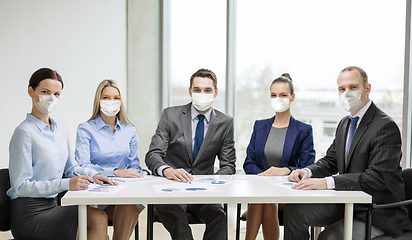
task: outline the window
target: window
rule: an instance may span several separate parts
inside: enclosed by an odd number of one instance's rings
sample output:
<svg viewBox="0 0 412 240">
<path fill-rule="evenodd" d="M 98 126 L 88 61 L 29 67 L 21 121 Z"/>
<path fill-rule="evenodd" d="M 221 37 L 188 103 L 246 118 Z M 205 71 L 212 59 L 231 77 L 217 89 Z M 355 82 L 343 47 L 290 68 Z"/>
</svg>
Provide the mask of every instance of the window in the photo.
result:
<svg viewBox="0 0 412 240">
<path fill-rule="evenodd" d="M 255 120 L 269 118 L 274 115 L 269 102 L 270 93 L 269 88 L 271 81 L 286 72 L 290 73 L 294 83 L 296 96 L 291 108 L 292 115 L 298 120 L 310 122 L 313 126 L 316 158 L 324 156 L 335 134 L 336 123 L 347 113 L 340 108 L 336 83 L 338 73 L 346 66 L 355 65 L 362 67 L 367 72 L 372 88 L 370 98 L 402 127 L 402 115 L 405 31 L 406 1 L 343 0 L 339 1 L 317 0 L 309 1 L 305 0 L 287 1 L 255 0 L 257 1 L 237 1 L 237 57 L 236 98 L 236 142 L 238 162 L 236 166 L 241 167 L 246 154 L 245 150 L 249 142 Z"/>
<path fill-rule="evenodd" d="M 337 123 L 336 121 L 324 121 L 323 124 L 323 136 L 330 139 L 327 140 L 333 139 L 334 138 L 336 129 Z"/>
<path fill-rule="evenodd" d="M 364 68 L 368 75 L 372 88 L 370 99 L 394 119 L 402 129 L 402 115 L 404 72 L 406 0 L 395 1 L 387 0 L 342 0 L 338 1 L 320 0 L 302 0 L 288 1 L 256 0 L 254 1 L 237 1 L 236 70 L 236 102 L 227 103 L 235 108 L 235 130 L 237 157 L 237 167 L 242 168 L 243 163 L 255 120 L 273 117 L 274 113 L 270 106 L 270 96 L 269 87 L 272 80 L 286 72 L 290 73 L 295 86 L 296 99 L 291 106 L 292 115 L 298 120 L 312 124 L 317 159 L 325 155 L 333 137 L 336 124 L 347 113 L 341 109 L 339 102 L 336 81 L 338 73 L 346 66 L 355 65 Z M 216 0 L 173 0 L 171 4 L 171 106 L 187 103 L 190 99 L 187 91 L 191 74 L 201 67 L 209 68 L 217 74 L 219 94 L 214 103 L 215 108 L 225 111 L 225 107 L 226 11 L 226 1 Z"/>
<path fill-rule="evenodd" d="M 226 2 L 218 0 L 199 1 L 187 0 L 176 0 L 171 1 L 170 24 L 171 28 L 170 39 L 170 52 L 171 80 L 170 84 L 171 88 L 171 106 L 189 103 L 191 100 L 188 91 L 191 75 L 199 69 L 204 67 L 211 70 L 217 75 L 219 93 L 213 104 L 213 107 L 223 112 L 225 111 L 225 94 L 226 32 Z"/>
</svg>

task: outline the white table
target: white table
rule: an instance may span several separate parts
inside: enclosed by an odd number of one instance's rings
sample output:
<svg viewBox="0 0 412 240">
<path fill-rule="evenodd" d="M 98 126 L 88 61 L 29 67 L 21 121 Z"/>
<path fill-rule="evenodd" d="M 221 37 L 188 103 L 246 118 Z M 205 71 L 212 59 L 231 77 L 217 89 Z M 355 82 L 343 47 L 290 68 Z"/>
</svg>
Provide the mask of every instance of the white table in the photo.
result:
<svg viewBox="0 0 412 240">
<path fill-rule="evenodd" d="M 156 192 L 153 185 L 163 185 L 172 183 L 173 182 L 164 178 L 149 176 L 146 177 L 155 179 L 152 181 L 144 181 L 137 183 L 119 183 L 129 185 L 127 188 L 113 194 L 107 193 L 98 193 L 85 191 L 77 192 L 69 191 L 62 199 L 62 205 L 79 205 L 79 240 L 87 240 L 87 205 L 134 204 L 138 203 L 145 204 L 180 204 L 184 203 L 193 204 L 224 203 L 241 203 L 245 204 L 250 203 L 345 203 L 344 240 L 352 240 L 353 209 L 353 203 L 371 203 L 372 197 L 364 192 L 358 191 L 311 190 L 306 191 L 300 190 L 294 190 L 289 187 L 281 184 L 287 181 L 286 177 L 282 177 L 277 180 L 261 180 L 256 176 L 236 175 L 226 176 L 194 176 L 197 178 L 212 178 L 226 181 L 226 184 L 214 184 L 213 187 L 219 191 L 205 191 L 191 192 L 187 191 L 173 192 Z M 236 180 L 231 178 L 235 176 Z M 187 184 L 188 187 L 192 186 Z"/>
</svg>

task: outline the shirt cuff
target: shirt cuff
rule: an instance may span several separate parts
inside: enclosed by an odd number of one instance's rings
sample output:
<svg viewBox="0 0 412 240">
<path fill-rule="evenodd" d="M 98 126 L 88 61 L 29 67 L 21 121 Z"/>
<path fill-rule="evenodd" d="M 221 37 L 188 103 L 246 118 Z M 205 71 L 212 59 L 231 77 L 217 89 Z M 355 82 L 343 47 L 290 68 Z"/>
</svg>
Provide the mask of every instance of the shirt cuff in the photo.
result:
<svg viewBox="0 0 412 240">
<path fill-rule="evenodd" d="M 333 177 L 329 176 L 330 177 L 325 177 L 325 178 L 327 185 L 327 189 L 335 189 L 335 182 Z"/>
<path fill-rule="evenodd" d="M 70 178 L 63 178 L 61 181 L 61 192 L 70 190 L 70 186 L 69 184 Z"/>
<path fill-rule="evenodd" d="M 92 178 L 97 174 L 100 173 L 95 170 L 96 169 L 86 167 L 85 169 L 84 167 L 84 174 Z"/>
<path fill-rule="evenodd" d="M 166 165 L 162 165 L 164 166 L 160 166 L 159 169 L 158 167 L 156 171 L 158 175 L 163 177 L 164 175 L 163 174 L 163 170 L 167 168 L 171 168 L 171 166 Z"/>
<path fill-rule="evenodd" d="M 117 169 L 119 169 L 114 167 L 112 168 L 107 168 L 102 172 L 100 173 L 103 175 L 110 177 L 115 177 L 114 170 Z"/>
<path fill-rule="evenodd" d="M 303 169 L 308 171 L 308 178 L 311 178 L 313 175 L 312 171 L 308 168 L 305 168 Z"/>
</svg>

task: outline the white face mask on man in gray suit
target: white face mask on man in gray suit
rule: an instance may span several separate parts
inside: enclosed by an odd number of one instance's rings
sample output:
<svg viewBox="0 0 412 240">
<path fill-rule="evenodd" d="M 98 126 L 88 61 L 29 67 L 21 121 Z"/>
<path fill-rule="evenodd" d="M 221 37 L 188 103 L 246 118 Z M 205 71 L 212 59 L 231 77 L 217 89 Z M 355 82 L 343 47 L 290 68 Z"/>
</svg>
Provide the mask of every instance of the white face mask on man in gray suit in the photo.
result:
<svg viewBox="0 0 412 240">
<path fill-rule="evenodd" d="M 199 113 L 199 114 L 203 114 L 210 110 L 212 106 L 213 102 L 216 97 L 218 93 L 218 89 L 215 87 L 213 82 L 211 79 L 203 77 L 195 77 L 193 80 L 192 85 L 189 89 L 189 93 L 192 99 L 192 103 L 194 107 Z"/>
</svg>

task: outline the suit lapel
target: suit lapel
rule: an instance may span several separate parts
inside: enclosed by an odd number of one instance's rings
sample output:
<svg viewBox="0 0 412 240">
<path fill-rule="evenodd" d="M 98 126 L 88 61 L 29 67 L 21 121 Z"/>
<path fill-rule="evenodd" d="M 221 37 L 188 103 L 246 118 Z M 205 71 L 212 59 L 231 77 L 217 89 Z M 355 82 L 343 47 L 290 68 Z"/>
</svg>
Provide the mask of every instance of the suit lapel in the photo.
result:
<svg viewBox="0 0 412 240">
<path fill-rule="evenodd" d="M 218 117 L 212 109 L 211 115 L 210 122 L 204 139 L 200 148 L 197 156 L 195 160 L 195 164 L 196 163 L 196 159 L 200 159 L 200 158 L 209 144 L 214 135 L 215 132 L 219 124 L 219 119 Z"/>
<path fill-rule="evenodd" d="M 291 116 L 289 125 L 286 133 L 283 151 L 282 156 L 282 166 L 287 166 L 289 165 L 289 161 L 293 148 L 296 139 L 297 133 L 296 135 L 297 129 L 297 127 L 295 119 Z"/>
<path fill-rule="evenodd" d="M 345 156 L 346 148 L 346 143 L 348 131 L 350 124 L 350 119 L 347 115 L 342 121 L 341 125 L 342 126 L 338 128 L 336 135 L 335 142 L 335 148 L 337 160 L 338 170 L 340 174 L 344 174 L 346 167 L 346 160 Z M 344 147 L 339 147 L 342 146 Z"/>
<path fill-rule="evenodd" d="M 374 113 L 376 108 L 374 104 L 372 103 L 368 110 L 367 110 L 360 123 L 358 127 L 355 132 L 354 136 L 352 140 L 351 146 L 349 150 L 348 156 L 348 160 L 346 163 L 345 170 L 351 160 L 354 150 L 365 132 L 368 128 L 368 124 L 372 121 Z"/>
<path fill-rule="evenodd" d="M 188 104 L 186 108 L 183 110 L 183 114 L 181 116 L 181 120 L 184 138 L 188 156 L 189 161 L 191 166 L 193 162 L 192 137 L 192 133 L 191 118 L 191 112 L 190 110 L 191 104 Z"/>
<path fill-rule="evenodd" d="M 255 152 L 260 156 L 262 167 L 263 165 L 263 169 L 268 169 L 266 158 L 264 154 L 264 148 L 266 144 L 269 133 L 271 129 L 271 127 L 275 117 L 272 117 L 270 120 L 265 122 L 258 131 L 258 132 L 256 135 L 256 141 L 259 142 L 255 144 L 256 148 Z M 264 136 L 266 138 L 260 138 L 260 136 Z"/>
</svg>

